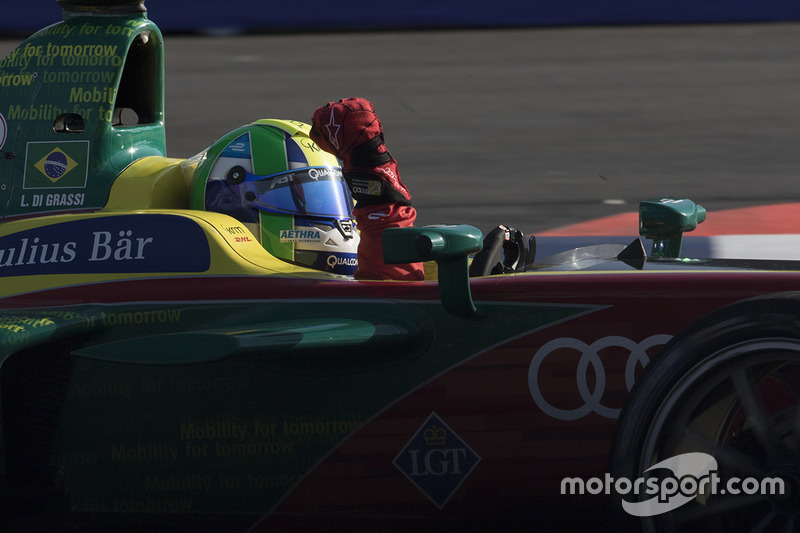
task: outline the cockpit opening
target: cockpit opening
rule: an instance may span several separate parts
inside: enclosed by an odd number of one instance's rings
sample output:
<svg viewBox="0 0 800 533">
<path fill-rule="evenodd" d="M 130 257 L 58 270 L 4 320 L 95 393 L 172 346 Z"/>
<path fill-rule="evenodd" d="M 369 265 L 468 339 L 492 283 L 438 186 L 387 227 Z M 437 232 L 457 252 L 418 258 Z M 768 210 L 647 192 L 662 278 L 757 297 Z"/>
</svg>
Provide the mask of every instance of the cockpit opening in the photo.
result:
<svg viewBox="0 0 800 533">
<path fill-rule="evenodd" d="M 156 40 L 150 38 L 149 32 L 143 32 L 136 37 L 128 50 L 112 117 L 112 126 L 121 127 L 145 124 L 150 124 L 156 121 L 156 93 L 157 61 Z"/>
</svg>

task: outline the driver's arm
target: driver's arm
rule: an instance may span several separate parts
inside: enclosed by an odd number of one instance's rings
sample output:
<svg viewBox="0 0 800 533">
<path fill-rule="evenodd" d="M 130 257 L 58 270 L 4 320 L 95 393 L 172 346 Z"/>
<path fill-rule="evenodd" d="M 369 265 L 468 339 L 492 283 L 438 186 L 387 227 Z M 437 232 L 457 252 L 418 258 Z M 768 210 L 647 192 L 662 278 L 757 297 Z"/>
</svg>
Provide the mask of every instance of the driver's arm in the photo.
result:
<svg viewBox="0 0 800 533">
<path fill-rule="evenodd" d="M 422 263 L 391 265 L 384 264 L 382 253 L 382 231 L 390 227 L 413 227 L 417 212 L 411 205 L 411 195 L 400 179 L 397 163 L 386 148 L 381 124 L 370 101 L 360 98 L 348 98 L 326 104 L 315 111 L 312 119 L 311 138 L 323 149 L 336 155 L 342 162 L 344 175 L 356 204 L 354 214 L 360 234 L 360 243 L 358 249 L 358 268 L 354 277 L 363 279 L 424 280 Z"/>
</svg>

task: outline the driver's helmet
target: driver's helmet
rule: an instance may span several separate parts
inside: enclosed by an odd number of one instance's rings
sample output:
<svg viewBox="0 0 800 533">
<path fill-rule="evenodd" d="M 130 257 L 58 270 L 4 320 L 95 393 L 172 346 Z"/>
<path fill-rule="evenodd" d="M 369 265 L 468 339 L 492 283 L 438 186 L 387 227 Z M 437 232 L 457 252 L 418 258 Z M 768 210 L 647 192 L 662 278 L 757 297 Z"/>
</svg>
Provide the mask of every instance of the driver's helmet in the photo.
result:
<svg viewBox="0 0 800 533">
<path fill-rule="evenodd" d="M 319 148 L 309 137 L 310 126 L 300 122 L 268 119 L 255 122 L 232 131 L 220 139 L 199 156 L 192 183 L 190 200 L 192 208 L 224 213 L 237 219 L 247 226 L 271 255 L 287 262 L 337 274 L 352 275 L 357 267 L 357 250 L 359 239 L 352 214 L 353 200 L 336 158 Z"/>
</svg>

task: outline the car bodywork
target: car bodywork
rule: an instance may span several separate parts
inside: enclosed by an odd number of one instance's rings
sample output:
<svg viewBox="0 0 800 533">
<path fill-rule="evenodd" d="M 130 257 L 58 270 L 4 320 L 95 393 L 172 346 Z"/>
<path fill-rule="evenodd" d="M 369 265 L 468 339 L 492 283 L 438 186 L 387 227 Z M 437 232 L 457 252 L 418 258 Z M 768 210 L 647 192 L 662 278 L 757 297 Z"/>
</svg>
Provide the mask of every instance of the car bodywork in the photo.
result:
<svg viewBox="0 0 800 533">
<path fill-rule="evenodd" d="M 628 522 L 617 497 L 608 493 L 563 494 L 563 478 L 603 479 L 608 473 L 638 477 L 658 459 L 693 448 L 721 456 L 722 471 L 739 472 L 731 455 L 750 457 L 750 474 L 770 472 L 796 484 L 788 453 L 797 450 L 798 356 L 794 291 L 800 290 L 800 276 L 794 263 L 690 259 L 680 257 L 682 234 L 702 222 L 706 212 L 688 200 L 668 198 L 642 203 L 640 234 L 654 241 L 649 255 L 638 238 L 630 245 L 587 246 L 538 259 L 517 273 L 468 278 L 469 257 L 481 249 L 481 232 L 468 226 L 434 226 L 386 232 L 384 244 L 387 262 L 428 261 L 437 271 L 425 282 L 360 281 L 290 265 L 269 256 L 243 224 L 224 215 L 187 209 L 193 161 L 166 157 L 163 116 L 163 54 L 161 34 L 137 2 L 122 2 L 105 12 L 91 2 L 64 2 L 65 20 L 36 33 L 0 64 L 5 82 L 0 102 L 4 128 L 0 169 L 0 339 L 5 515 L 12 526 L 43 524 L 96 530 L 159 526 L 198 530 L 342 529 L 484 527 L 554 524 L 563 528 L 604 520 Z M 727 356 L 711 369 L 743 368 L 691 392 L 692 405 L 710 404 L 702 413 L 682 411 L 680 380 L 692 375 L 698 384 L 712 374 L 698 367 Z M 765 519 L 742 503 L 715 525 Z M 791 524 L 797 512 L 796 499 L 772 505 L 778 524 Z M 680 529 L 669 515 L 643 519 L 646 527 Z M 720 340 L 713 346 L 701 345 L 695 338 L 711 329 Z M 714 511 L 700 495 L 687 508 Z M 656 451 L 651 428 L 658 426 L 663 447 Z M 659 413 L 659 398 L 676 409 Z M 687 522 L 706 527 L 705 515 Z M 752 350 L 728 352 L 742 343 Z"/>
</svg>

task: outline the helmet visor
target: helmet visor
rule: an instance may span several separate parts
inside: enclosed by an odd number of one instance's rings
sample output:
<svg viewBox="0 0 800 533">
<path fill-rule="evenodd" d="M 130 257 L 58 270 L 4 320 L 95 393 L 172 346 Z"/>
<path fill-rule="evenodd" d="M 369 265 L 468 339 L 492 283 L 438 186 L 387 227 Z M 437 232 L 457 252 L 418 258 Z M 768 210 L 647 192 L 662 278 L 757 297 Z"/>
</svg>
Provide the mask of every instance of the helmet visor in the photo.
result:
<svg viewBox="0 0 800 533">
<path fill-rule="evenodd" d="M 312 215 L 351 219 L 353 202 L 348 186 L 343 177 L 341 169 L 329 167 L 308 167 L 265 176 L 254 175 L 239 167 L 234 167 L 240 169 L 232 180 L 229 172 L 228 182 L 233 190 L 238 192 L 244 206 L 251 206 L 263 211 L 274 213 Z"/>
</svg>

